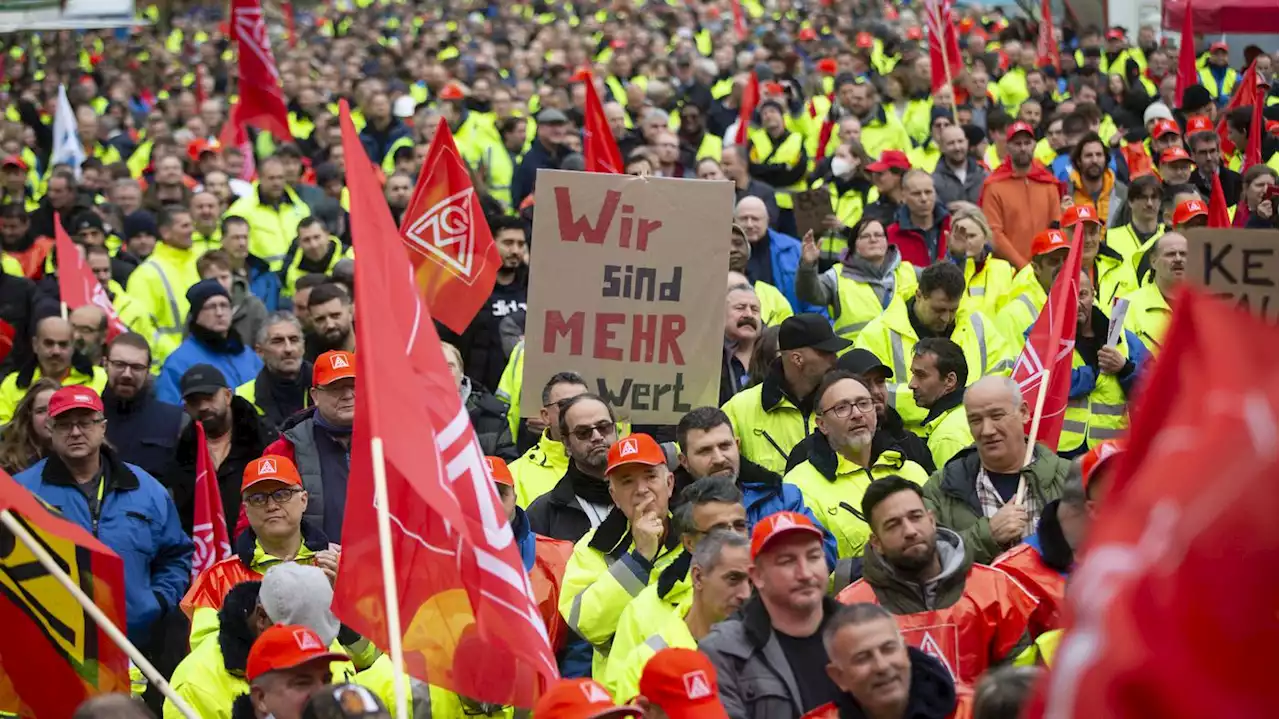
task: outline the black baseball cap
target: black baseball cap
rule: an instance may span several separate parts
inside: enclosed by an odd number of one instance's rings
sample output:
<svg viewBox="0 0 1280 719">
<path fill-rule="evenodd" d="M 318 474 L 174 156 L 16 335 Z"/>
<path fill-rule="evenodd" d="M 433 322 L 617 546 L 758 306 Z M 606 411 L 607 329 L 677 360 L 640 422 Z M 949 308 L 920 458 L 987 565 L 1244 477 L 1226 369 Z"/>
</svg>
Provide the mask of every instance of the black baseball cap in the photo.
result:
<svg viewBox="0 0 1280 719">
<path fill-rule="evenodd" d="M 222 389 L 230 389 L 224 374 L 217 368 L 209 364 L 196 364 L 189 368 L 182 376 L 180 380 L 180 393 L 184 399 L 196 394 L 213 394 Z"/>
<path fill-rule="evenodd" d="M 390 714 L 379 698 L 363 686 L 352 684 L 343 684 L 335 686 L 327 686 L 320 690 L 309 699 L 302 712 L 302 719 L 390 719 Z"/>
<path fill-rule="evenodd" d="M 779 332 L 779 349 L 784 351 L 805 348 L 829 352 L 838 352 L 852 346 L 851 341 L 835 335 L 828 321 L 821 315 L 814 313 L 802 313 L 785 319 L 781 324 Z"/>
<path fill-rule="evenodd" d="M 84 211 L 75 216 L 72 222 L 72 233 L 77 234 L 83 231 L 93 229 L 105 232 L 105 225 L 101 217 L 92 211 Z"/>
<path fill-rule="evenodd" d="M 861 376 L 873 371 L 881 371 L 887 379 L 894 376 L 892 369 L 886 365 L 871 351 L 861 348 L 856 348 L 841 356 L 837 362 L 837 368 Z"/>
</svg>

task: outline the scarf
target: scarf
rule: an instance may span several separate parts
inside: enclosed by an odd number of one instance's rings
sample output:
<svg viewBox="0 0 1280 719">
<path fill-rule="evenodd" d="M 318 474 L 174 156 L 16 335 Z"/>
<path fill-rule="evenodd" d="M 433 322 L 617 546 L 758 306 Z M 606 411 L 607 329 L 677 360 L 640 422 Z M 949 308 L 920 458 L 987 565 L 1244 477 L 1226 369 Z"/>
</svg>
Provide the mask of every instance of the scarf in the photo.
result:
<svg viewBox="0 0 1280 719">
<path fill-rule="evenodd" d="M 575 461 L 571 461 L 565 476 L 569 479 L 575 495 L 590 504 L 605 506 L 611 506 L 615 503 L 609 493 L 609 486 L 607 480 L 599 479 L 588 476 L 579 469 Z"/>
<path fill-rule="evenodd" d="M 243 352 L 245 345 L 234 328 L 229 328 L 225 337 L 214 332 L 192 321 L 189 328 L 189 336 L 216 354 L 237 355 Z"/>
<path fill-rule="evenodd" d="M 275 374 L 264 368 L 255 383 L 254 392 L 254 401 L 274 427 L 278 427 L 290 416 L 310 405 L 309 394 L 312 366 L 310 362 L 303 361 L 298 373 L 292 380 Z"/>
<path fill-rule="evenodd" d="M 314 419 L 315 425 L 319 427 L 332 436 L 343 436 L 350 435 L 354 428 L 350 426 L 344 427 L 334 425 L 325 420 L 317 410 L 314 415 Z"/>
</svg>

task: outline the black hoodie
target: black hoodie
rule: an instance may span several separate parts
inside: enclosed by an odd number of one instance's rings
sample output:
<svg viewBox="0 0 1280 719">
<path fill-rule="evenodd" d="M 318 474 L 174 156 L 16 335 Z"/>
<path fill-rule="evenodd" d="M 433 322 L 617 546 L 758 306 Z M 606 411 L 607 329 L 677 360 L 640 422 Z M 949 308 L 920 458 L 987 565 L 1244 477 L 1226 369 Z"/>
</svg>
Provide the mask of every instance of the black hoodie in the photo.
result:
<svg viewBox="0 0 1280 719">
<path fill-rule="evenodd" d="M 907 648 L 911 671 L 908 703 L 902 719 L 947 719 L 956 708 L 957 696 L 953 680 L 939 661 L 912 646 Z M 836 703 L 839 719 L 866 719 L 867 715 L 851 694 L 842 693 Z"/>
</svg>

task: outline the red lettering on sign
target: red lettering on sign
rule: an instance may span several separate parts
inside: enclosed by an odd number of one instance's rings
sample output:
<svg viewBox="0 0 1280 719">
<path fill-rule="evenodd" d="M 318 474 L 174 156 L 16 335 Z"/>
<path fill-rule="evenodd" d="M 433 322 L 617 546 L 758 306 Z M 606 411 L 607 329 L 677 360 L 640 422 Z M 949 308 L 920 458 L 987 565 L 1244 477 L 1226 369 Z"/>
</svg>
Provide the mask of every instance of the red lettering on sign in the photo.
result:
<svg viewBox="0 0 1280 719">
<path fill-rule="evenodd" d="M 574 356 L 582 355 L 585 312 L 578 311 L 574 313 L 566 320 L 559 310 L 547 310 L 543 344 L 543 353 L 552 354 L 556 352 L 558 337 L 567 336 L 570 341 L 570 354 Z"/>
<path fill-rule="evenodd" d="M 659 363 L 666 364 L 671 361 L 678 365 L 685 364 L 678 341 L 686 328 L 686 319 L 681 315 L 663 315 L 663 322 L 661 336 L 661 343 L 659 351 Z"/>
<path fill-rule="evenodd" d="M 593 356 L 598 359 L 603 359 L 615 361 L 620 361 L 623 357 L 622 349 L 612 346 L 611 342 L 616 336 L 616 332 L 611 326 L 624 323 L 626 319 L 625 313 L 598 313 L 595 318 L 595 328 Z"/>
<path fill-rule="evenodd" d="M 630 362 L 642 362 L 649 363 L 653 361 L 656 342 L 658 319 L 657 315 L 634 315 L 633 320 L 632 338 L 630 356 Z"/>
<path fill-rule="evenodd" d="M 565 187 L 554 187 L 554 194 L 561 242 L 575 242 L 581 239 L 588 244 L 603 244 L 605 237 L 612 222 L 621 197 L 620 192 L 610 190 L 606 192 L 605 199 L 600 208 L 594 226 L 585 214 L 579 217 L 574 216 L 570 191 Z"/>
</svg>

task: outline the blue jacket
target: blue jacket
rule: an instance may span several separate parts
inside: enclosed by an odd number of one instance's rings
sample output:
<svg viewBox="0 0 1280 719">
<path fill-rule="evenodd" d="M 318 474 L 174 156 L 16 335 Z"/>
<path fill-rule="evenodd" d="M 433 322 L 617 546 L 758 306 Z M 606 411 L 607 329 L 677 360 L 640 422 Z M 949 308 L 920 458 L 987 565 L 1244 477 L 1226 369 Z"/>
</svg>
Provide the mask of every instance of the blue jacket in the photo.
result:
<svg viewBox="0 0 1280 719">
<path fill-rule="evenodd" d="M 182 398 L 179 389 L 179 382 L 183 374 L 192 366 L 203 363 L 212 365 L 222 372 L 232 389 L 256 378 L 263 365 L 257 354 L 242 342 L 232 344 L 239 347 L 238 351 L 231 353 L 217 352 L 193 336 L 187 336 L 175 351 L 166 358 L 156 382 L 156 396 L 160 401 L 172 404 L 182 404 Z"/>
<path fill-rule="evenodd" d="M 801 242 L 795 238 L 769 228 L 767 232 L 770 249 L 770 258 L 773 277 L 770 283 L 782 293 L 796 313 L 812 312 L 826 315 L 826 308 L 799 301 L 795 288 L 795 281 L 801 254 Z"/>
<path fill-rule="evenodd" d="M 55 508 L 67 519 L 80 525 L 92 533 L 123 560 L 128 638 L 136 645 L 146 646 L 152 626 L 179 603 L 188 587 L 192 563 L 193 543 L 183 531 L 173 502 L 165 488 L 149 474 L 135 465 L 123 462 L 105 445 L 101 451 L 106 484 L 96 529 L 87 500 L 63 463 L 56 455 L 41 461 L 14 477 L 18 483 Z"/>
<path fill-rule="evenodd" d="M 1134 333 L 1124 329 L 1125 341 L 1128 351 L 1128 359 L 1133 365 L 1116 376 L 1126 397 L 1130 396 L 1151 355 L 1142 342 Z M 1087 396 L 1096 388 L 1099 372 L 1095 366 L 1087 364 L 1072 369 L 1069 395 L 1069 399 L 1079 399 Z"/>
<path fill-rule="evenodd" d="M 268 263 L 260 258 L 250 255 L 246 260 L 246 269 L 248 277 L 248 286 L 249 292 L 258 297 L 264 304 L 268 312 L 275 312 L 282 308 L 280 300 L 282 288 L 282 283 L 280 275 L 271 271 Z M 241 338 L 251 343 L 256 338 Z"/>
</svg>

